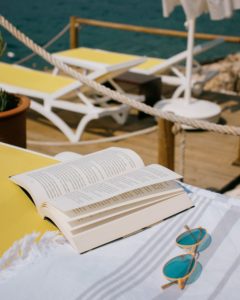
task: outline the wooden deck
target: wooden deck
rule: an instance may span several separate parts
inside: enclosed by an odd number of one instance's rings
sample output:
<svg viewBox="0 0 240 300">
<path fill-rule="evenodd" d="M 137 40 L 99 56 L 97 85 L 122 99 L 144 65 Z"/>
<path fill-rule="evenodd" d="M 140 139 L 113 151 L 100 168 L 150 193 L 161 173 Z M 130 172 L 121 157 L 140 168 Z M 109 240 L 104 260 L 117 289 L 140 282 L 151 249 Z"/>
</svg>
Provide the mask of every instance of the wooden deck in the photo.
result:
<svg viewBox="0 0 240 300">
<path fill-rule="evenodd" d="M 200 131 L 187 131 L 176 136 L 175 155 L 175 171 L 183 173 L 185 182 L 201 187 L 219 190 L 240 174 L 240 167 L 232 164 L 238 157 L 238 153 L 239 138 L 232 136 Z M 65 145 L 61 146 L 47 145 L 31 145 L 30 140 L 40 142 L 48 141 L 57 142 L 61 141 L 67 142 L 66 138 L 54 126 L 41 116 L 33 112 L 29 112 L 29 117 L 27 122 L 28 136 L 28 148 L 44 153 L 52 155 L 64 151 L 72 151 L 84 154 L 93 152 L 108 147 L 113 146 L 126 147 L 135 150 L 142 157 L 146 164 L 157 162 L 158 152 L 158 134 L 156 130 L 151 133 L 138 136 L 116 142 L 111 142 L 86 145 Z M 99 139 L 123 134 L 150 127 L 156 125 L 155 119 L 148 117 L 140 120 L 135 112 L 133 112 L 124 126 L 120 126 L 108 117 L 97 120 L 90 123 L 85 132 L 82 139 L 83 141 Z M 200 97 L 204 99 L 211 99 L 220 103 L 223 108 L 221 122 L 230 125 L 240 126 L 240 98 L 216 93 L 205 93 Z M 64 113 L 63 117 L 70 122 L 72 126 L 76 125 L 79 116 L 73 113 Z M 183 133 L 185 137 L 185 147 L 183 147 Z"/>
</svg>

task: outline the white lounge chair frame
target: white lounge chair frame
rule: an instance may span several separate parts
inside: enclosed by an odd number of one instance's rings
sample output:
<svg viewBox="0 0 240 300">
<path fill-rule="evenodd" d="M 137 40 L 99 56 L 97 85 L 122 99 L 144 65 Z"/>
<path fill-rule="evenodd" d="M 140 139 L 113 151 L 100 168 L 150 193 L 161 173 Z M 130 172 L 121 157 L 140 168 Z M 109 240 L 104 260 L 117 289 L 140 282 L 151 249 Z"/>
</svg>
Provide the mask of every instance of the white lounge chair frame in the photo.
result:
<svg viewBox="0 0 240 300">
<path fill-rule="evenodd" d="M 84 86 L 76 80 L 72 80 L 72 83 L 68 84 L 52 93 L 39 91 L 37 88 L 27 88 L 20 85 L 8 83 L 4 83 L 4 78 L 0 83 L 0 88 L 4 89 L 9 92 L 25 95 L 31 98 L 30 108 L 39 113 L 51 121 L 57 128 L 61 130 L 68 139 L 72 142 L 76 142 L 80 139 L 85 128 L 90 121 L 105 116 L 110 116 L 119 124 L 124 124 L 127 118 L 130 107 L 125 104 L 117 104 L 113 106 L 108 106 L 107 102 L 110 98 L 104 97 L 100 98 L 100 100 L 93 99 L 85 95 L 80 89 Z M 83 115 L 78 124 L 75 130 L 74 130 L 52 110 L 56 108 L 68 111 L 76 112 Z M 131 61 L 127 64 L 120 65 L 116 65 L 111 68 L 111 71 L 117 71 L 118 74 L 125 71 L 130 67 L 143 62 L 145 58 L 138 59 Z M 109 69 L 104 69 L 98 70 L 88 75 L 89 79 L 96 80 L 110 72 Z M 70 101 L 60 99 L 74 90 L 80 101 L 79 103 L 73 103 Z M 17 68 L 22 71 L 22 76 L 24 76 L 24 71 L 31 71 L 33 76 L 36 71 L 23 67 L 4 63 L 0 63 L 0 71 L 1 69 L 1 65 L 9 66 L 9 68 Z M 43 74 L 54 77 L 59 76 L 42 72 Z M 42 104 L 35 100 L 37 99 L 35 98 L 43 100 Z M 97 103 L 100 106 L 96 106 Z"/>
<path fill-rule="evenodd" d="M 162 72 L 170 67 L 171 71 L 176 75 L 174 76 L 160 75 L 163 83 L 175 86 L 178 86 L 172 96 L 172 100 L 178 98 L 185 90 L 188 83 L 187 79 L 185 74 L 180 71 L 176 66 L 178 64 L 187 59 L 188 54 L 188 50 L 187 50 L 175 55 L 168 59 L 164 62 L 144 72 L 144 70 L 140 70 L 136 68 L 133 68 L 129 71 L 136 73 L 148 75 L 156 75 Z M 194 93 L 199 95 L 202 91 L 205 84 L 220 72 L 217 70 L 213 70 L 203 73 L 201 66 L 197 61 L 193 61 L 197 67 L 195 69 L 198 76 L 192 76 L 191 83 L 191 87 Z M 220 38 L 212 41 L 197 45 L 193 48 L 193 54 L 194 56 L 207 51 L 223 43 L 224 39 Z"/>
<path fill-rule="evenodd" d="M 141 69 L 137 67 L 130 68 L 130 72 L 139 74 L 148 75 L 159 75 L 161 78 L 163 83 L 170 85 L 177 86 L 175 92 L 173 93 L 172 98 L 178 98 L 185 89 L 187 82 L 185 74 L 179 71 L 176 65 L 186 60 L 188 54 L 187 50 L 185 50 L 167 59 L 151 68 L 147 69 Z M 55 53 L 54 56 L 64 62 L 70 65 L 82 68 L 96 71 L 102 68 L 111 67 L 105 63 L 107 62 L 97 62 L 85 59 L 86 58 L 78 58 L 65 56 L 67 55 L 62 56 L 61 53 Z M 193 77 L 191 84 L 195 92 L 201 93 L 205 83 L 218 74 L 218 70 L 214 70 L 203 75 L 196 79 Z M 212 41 L 197 45 L 193 49 L 193 56 L 204 52 L 224 42 L 224 40 L 220 38 Z M 162 74 L 167 70 L 171 70 L 175 74 L 172 76 Z M 105 52 L 107 56 L 107 54 L 112 52 L 96 49 L 96 50 Z M 198 69 L 201 71 L 200 64 Z"/>
</svg>

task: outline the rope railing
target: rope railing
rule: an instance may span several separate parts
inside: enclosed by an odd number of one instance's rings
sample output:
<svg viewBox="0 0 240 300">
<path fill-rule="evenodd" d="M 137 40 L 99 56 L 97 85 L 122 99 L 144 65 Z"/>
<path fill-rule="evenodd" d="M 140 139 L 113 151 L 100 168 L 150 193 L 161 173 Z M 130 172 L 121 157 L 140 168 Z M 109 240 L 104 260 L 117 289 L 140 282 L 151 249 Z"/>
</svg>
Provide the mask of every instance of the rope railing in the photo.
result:
<svg viewBox="0 0 240 300">
<path fill-rule="evenodd" d="M 187 32 L 183 31 L 167 29 L 163 29 L 150 27 L 146 27 L 134 25 L 124 24 L 120 23 L 103 21 L 83 18 L 80 18 L 74 16 L 70 18 L 73 20 L 72 24 L 73 26 L 80 25 L 85 25 L 101 27 L 105 28 L 123 30 L 142 33 L 154 35 L 160 35 L 176 37 L 181 38 L 186 38 L 187 36 Z M 205 33 L 195 33 L 194 35 L 196 39 L 213 40 L 220 38 L 223 38 L 225 42 L 227 42 L 240 43 L 240 37 L 238 36 L 220 35 Z"/>
<path fill-rule="evenodd" d="M 240 127 L 232 126 L 220 125 L 208 122 L 207 121 L 195 120 L 189 118 L 183 117 L 178 116 L 168 112 L 164 112 L 140 102 L 137 101 L 117 92 L 110 89 L 92 80 L 80 73 L 75 70 L 54 57 L 44 49 L 39 46 L 24 34 L 21 32 L 7 20 L 2 16 L 0 16 L 0 24 L 7 30 L 15 37 L 24 44 L 32 50 L 51 64 L 58 68 L 64 72 L 69 75 L 90 87 L 98 92 L 111 98 L 121 103 L 126 104 L 134 108 L 152 116 L 165 119 L 174 123 L 178 123 L 187 125 L 192 127 L 220 133 L 225 134 L 230 134 L 236 136 L 240 136 Z"/>
<path fill-rule="evenodd" d="M 70 24 L 67 24 L 62 30 L 51 39 L 45 44 L 42 47 L 43 49 L 47 49 L 49 47 L 54 43 L 68 31 L 70 27 Z M 23 58 L 22 58 L 13 64 L 17 64 L 18 65 L 28 61 L 32 58 L 36 56 L 38 54 L 33 52 L 33 53 L 30 54 Z"/>
</svg>

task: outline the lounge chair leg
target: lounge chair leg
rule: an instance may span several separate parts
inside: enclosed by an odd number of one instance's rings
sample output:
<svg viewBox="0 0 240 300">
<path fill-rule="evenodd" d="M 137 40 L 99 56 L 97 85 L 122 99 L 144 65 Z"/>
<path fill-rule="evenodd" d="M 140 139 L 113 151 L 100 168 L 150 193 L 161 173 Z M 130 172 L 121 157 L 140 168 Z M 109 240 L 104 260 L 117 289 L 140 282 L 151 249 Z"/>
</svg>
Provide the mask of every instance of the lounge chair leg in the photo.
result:
<svg viewBox="0 0 240 300">
<path fill-rule="evenodd" d="M 50 110 L 48 110 L 44 109 L 42 105 L 33 101 L 31 101 L 31 103 L 30 108 L 34 110 L 45 117 L 53 123 L 58 129 L 62 131 L 65 136 L 72 142 L 75 142 L 75 137 L 74 133 L 70 127 L 59 117 L 53 112 Z"/>
<path fill-rule="evenodd" d="M 184 91 L 185 90 L 185 86 L 183 85 L 181 85 L 177 87 L 171 98 L 171 99 L 175 99 L 179 98 Z"/>
<path fill-rule="evenodd" d="M 127 106 L 126 109 L 121 112 L 114 114 L 111 116 L 119 125 L 123 125 L 126 121 L 128 116 L 129 110 L 129 109 Z"/>
<path fill-rule="evenodd" d="M 98 119 L 99 117 L 99 115 L 97 114 L 88 114 L 84 116 L 83 116 L 77 127 L 73 140 L 73 142 L 76 142 L 80 140 L 84 130 L 87 125 L 91 120 Z"/>
</svg>

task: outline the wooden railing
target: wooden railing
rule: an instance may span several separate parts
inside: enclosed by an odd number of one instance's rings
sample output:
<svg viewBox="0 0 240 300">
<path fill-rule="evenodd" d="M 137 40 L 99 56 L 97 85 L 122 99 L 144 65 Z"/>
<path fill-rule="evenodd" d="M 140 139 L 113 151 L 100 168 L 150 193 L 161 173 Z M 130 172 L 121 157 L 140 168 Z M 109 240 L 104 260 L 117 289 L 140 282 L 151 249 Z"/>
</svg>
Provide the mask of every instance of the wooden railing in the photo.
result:
<svg viewBox="0 0 240 300">
<path fill-rule="evenodd" d="M 187 32 L 183 31 L 164 29 L 148 27 L 139 26 L 126 24 L 117 23 L 102 21 L 90 19 L 80 18 L 73 16 L 70 19 L 70 48 L 76 48 L 78 45 L 79 30 L 82 25 L 94 26 L 113 29 L 130 31 L 135 32 L 139 32 L 147 34 L 158 35 L 169 36 L 183 38 L 187 38 Z M 224 42 L 229 42 L 240 43 L 240 37 L 219 35 L 202 33 L 195 33 L 195 38 L 198 39 L 211 40 L 222 37 L 226 41 Z"/>
</svg>

